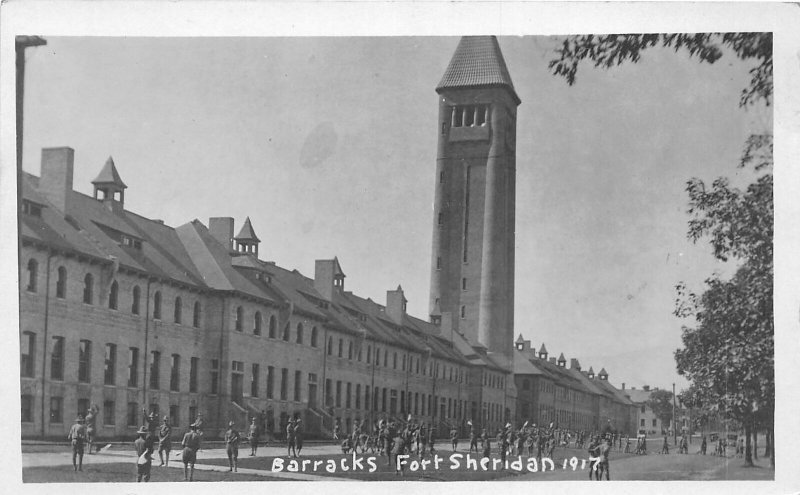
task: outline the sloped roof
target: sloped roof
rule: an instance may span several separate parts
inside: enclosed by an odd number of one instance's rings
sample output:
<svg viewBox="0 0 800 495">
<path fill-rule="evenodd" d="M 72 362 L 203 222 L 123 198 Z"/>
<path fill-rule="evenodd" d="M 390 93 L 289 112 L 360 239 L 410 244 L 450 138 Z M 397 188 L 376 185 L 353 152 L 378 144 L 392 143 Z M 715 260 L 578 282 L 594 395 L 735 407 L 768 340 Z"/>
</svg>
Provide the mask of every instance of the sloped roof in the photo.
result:
<svg viewBox="0 0 800 495">
<path fill-rule="evenodd" d="M 524 339 L 521 333 L 520 332 L 518 339 L 517 338 L 516 343 L 524 343 Z"/>
<path fill-rule="evenodd" d="M 515 91 L 511 78 L 497 40 L 495 36 L 466 36 L 461 39 L 449 64 L 440 82 L 436 89 L 438 93 L 447 88 L 492 87 L 504 87 L 510 91 L 517 104 L 521 102 Z"/>
<path fill-rule="evenodd" d="M 128 188 L 122 180 L 116 168 L 112 157 L 110 155 L 98 176 L 91 183 L 96 185 L 101 184 L 113 184 L 117 185 L 121 188 Z"/>
<path fill-rule="evenodd" d="M 513 356 L 513 374 L 540 375 L 544 374 L 538 367 L 534 366 L 528 358 L 523 352 L 514 349 Z"/>
<path fill-rule="evenodd" d="M 251 241 L 260 242 L 260 239 L 256 235 L 253 229 L 249 215 L 245 221 L 238 235 L 234 237 L 235 240 L 240 241 Z"/>
</svg>

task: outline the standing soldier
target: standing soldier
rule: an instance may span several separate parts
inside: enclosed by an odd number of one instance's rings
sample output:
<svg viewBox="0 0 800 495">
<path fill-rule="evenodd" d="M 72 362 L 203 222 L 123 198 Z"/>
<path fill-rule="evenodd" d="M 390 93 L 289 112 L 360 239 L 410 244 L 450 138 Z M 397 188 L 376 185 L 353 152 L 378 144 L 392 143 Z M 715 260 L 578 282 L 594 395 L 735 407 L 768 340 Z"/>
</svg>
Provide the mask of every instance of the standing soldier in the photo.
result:
<svg viewBox="0 0 800 495">
<path fill-rule="evenodd" d="M 391 440 L 392 440 L 391 448 L 389 458 L 389 462 L 390 466 L 394 465 L 395 473 L 397 475 L 404 476 L 404 466 L 402 465 L 398 466 L 397 459 L 398 461 L 398 456 L 403 454 L 405 450 L 405 444 L 404 435 L 400 432 L 396 432 Z"/>
<path fill-rule="evenodd" d="M 489 458 L 491 454 L 490 438 L 485 428 L 483 428 L 481 437 L 482 441 L 482 456 L 485 458 Z"/>
<path fill-rule="evenodd" d="M 431 455 L 435 452 L 434 444 L 435 440 L 435 424 L 434 426 L 433 422 L 428 430 L 428 443 Z"/>
<path fill-rule="evenodd" d="M 702 439 L 701 448 L 700 447 L 700 452 L 702 455 L 706 455 L 707 445 L 707 440 L 705 434 Z"/>
<path fill-rule="evenodd" d="M 468 420 L 468 424 L 470 427 L 469 435 L 470 439 L 470 443 L 469 452 L 471 453 L 474 447 L 476 454 L 478 451 L 478 436 L 474 426 L 472 422 Z"/>
<path fill-rule="evenodd" d="M 257 451 L 259 438 L 260 428 L 256 421 L 256 417 L 254 416 L 251 421 L 251 425 L 249 426 L 248 437 L 249 442 L 251 447 L 251 452 L 250 456 L 255 456 Z"/>
<path fill-rule="evenodd" d="M 295 432 L 294 428 L 293 419 L 289 418 L 285 430 L 286 434 L 287 450 L 287 457 L 293 458 L 296 457 L 295 442 L 295 438 L 294 436 Z"/>
<path fill-rule="evenodd" d="M 94 443 L 95 434 L 96 430 L 96 421 L 97 415 L 99 411 L 99 407 L 95 404 L 93 405 L 87 410 L 85 418 L 86 436 L 86 445 L 88 448 L 88 453 L 89 455 L 93 454 L 92 447 Z"/>
<path fill-rule="evenodd" d="M 341 427 L 339 419 L 336 419 L 335 422 L 333 430 L 333 440 L 339 440 L 340 431 Z"/>
<path fill-rule="evenodd" d="M 182 455 L 182 460 L 184 464 L 184 481 L 192 481 L 197 452 L 200 448 L 201 444 L 201 436 L 197 431 L 197 423 L 195 422 L 190 425 L 190 431 L 185 434 L 181 444 L 183 448 Z M 191 470 L 189 470 L 189 466 L 191 466 Z"/>
<path fill-rule="evenodd" d="M 420 427 L 420 431 L 419 435 L 421 447 L 420 445 L 420 451 L 419 455 L 423 458 L 427 450 L 428 440 L 428 430 L 427 425 L 423 422 Z"/>
<path fill-rule="evenodd" d="M 600 458 L 599 469 L 597 480 L 600 480 L 604 472 L 605 473 L 605 477 L 608 482 L 610 479 L 610 471 L 609 456 L 611 448 L 611 440 L 607 438 L 600 444 L 599 449 L 599 454 Z"/>
<path fill-rule="evenodd" d="M 159 441 L 158 452 L 160 460 L 160 466 L 168 466 L 170 451 L 171 453 L 171 428 L 168 417 L 164 415 L 162 424 L 158 431 L 158 439 Z"/>
<path fill-rule="evenodd" d="M 82 471 L 82 463 L 84 452 L 84 444 L 87 435 L 83 416 L 77 416 L 75 425 L 73 424 L 68 435 L 68 440 L 71 440 L 72 452 L 72 462 L 75 471 Z"/>
<path fill-rule="evenodd" d="M 238 430 L 236 430 L 234 421 L 230 421 L 227 429 L 225 433 L 224 439 L 226 446 L 226 452 L 229 462 L 229 472 L 232 471 L 236 472 L 238 469 L 238 452 L 240 437 Z"/>
<path fill-rule="evenodd" d="M 454 425 L 450 431 L 450 436 L 452 447 L 452 451 L 456 453 L 458 441 L 458 432 Z"/>
<path fill-rule="evenodd" d="M 295 418 L 294 429 L 295 453 L 298 458 L 300 456 L 303 445 L 304 436 L 303 438 L 302 420 L 298 417 L 299 418 Z M 355 453 L 355 446 L 354 451 Z"/>
<path fill-rule="evenodd" d="M 660 452 L 662 454 L 669 454 L 669 450 L 668 439 L 666 435 L 664 435 L 663 441 L 662 448 Z"/>
<path fill-rule="evenodd" d="M 134 446 L 137 457 L 137 482 L 141 482 L 143 478 L 145 482 L 149 482 L 151 473 L 153 445 L 152 439 L 146 426 L 141 426 L 137 432 L 138 438 L 134 441 Z"/>
</svg>

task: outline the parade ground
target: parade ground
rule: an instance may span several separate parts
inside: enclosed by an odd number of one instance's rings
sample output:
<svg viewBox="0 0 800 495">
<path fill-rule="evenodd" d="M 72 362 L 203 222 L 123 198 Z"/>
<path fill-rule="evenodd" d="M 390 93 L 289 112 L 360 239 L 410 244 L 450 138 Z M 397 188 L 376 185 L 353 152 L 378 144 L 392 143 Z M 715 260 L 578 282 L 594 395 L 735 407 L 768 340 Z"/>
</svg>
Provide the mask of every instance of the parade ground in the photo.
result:
<svg viewBox="0 0 800 495">
<path fill-rule="evenodd" d="M 541 480 L 546 481 L 589 480 L 590 463 L 582 466 L 586 451 L 568 448 L 557 449 L 553 457 L 553 468 L 548 464 L 544 472 L 540 463 L 537 473 L 525 469 L 528 458 L 524 455 L 520 462 L 522 469 L 503 469 L 498 461 L 496 470 L 490 462 L 486 471 L 479 465 L 467 467 L 465 460 L 468 453 L 465 448 L 458 448 L 459 467 L 455 468 L 450 460 L 451 449 L 439 450 L 440 466 L 435 470 L 432 462 L 424 468 L 412 464 L 420 459 L 412 455 L 402 477 L 389 467 L 387 457 L 373 454 L 359 454 L 363 468 L 359 467 L 352 455 L 343 455 L 337 445 L 307 445 L 299 460 L 305 472 L 288 472 L 285 448 L 276 446 L 259 448 L 257 456 L 251 458 L 249 448 L 241 448 L 237 472 L 230 472 L 225 450 L 221 448 L 203 449 L 198 453 L 194 481 L 482 481 L 486 480 L 525 481 Z M 742 458 L 679 453 L 638 455 L 613 452 L 610 457 L 610 480 L 688 480 L 693 481 L 716 480 L 774 480 L 774 470 L 770 467 L 768 458 L 758 457 L 754 467 L 745 467 Z M 22 478 L 25 483 L 68 482 L 133 482 L 136 477 L 136 457 L 132 446 L 115 444 L 98 453 L 84 456 L 83 471 L 75 472 L 71 463 L 71 450 L 67 445 L 49 445 L 23 446 L 22 463 Z M 151 482 L 183 482 L 183 464 L 173 451 L 168 467 L 161 467 L 156 455 L 152 466 Z M 332 461 L 337 468 L 332 473 L 324 468 Z M 369 457 L 373 457 L 375 470 L 371 472 Z M 471 458 L 480 462 L 480 456 L 472 452 Z M 509 456 L 509 463 L 519 459 L 515 456 Z M 282 465 L 282 470 L 276 472 L 273 467 Z M 578 462 L 569 463 L 573 456 Z M 496 451 L 492 457 L 500 459 Z"/>
</svg>

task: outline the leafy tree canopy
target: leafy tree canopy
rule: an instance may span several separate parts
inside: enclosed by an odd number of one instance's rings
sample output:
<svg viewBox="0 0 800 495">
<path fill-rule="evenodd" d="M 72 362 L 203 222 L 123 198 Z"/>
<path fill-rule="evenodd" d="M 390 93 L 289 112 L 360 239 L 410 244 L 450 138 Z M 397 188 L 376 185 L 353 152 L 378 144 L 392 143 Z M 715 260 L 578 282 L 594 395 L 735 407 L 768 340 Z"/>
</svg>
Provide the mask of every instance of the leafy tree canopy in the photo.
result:
<svg viewBox="0 0 800 495">
<path fill-rule="evenodd" d="M 647 407 L 651 409 L 660 420 L 665 423 L 672 420 L 673 404 L 673 395 L 671 391 L 659 389 L 651 392 L 649 399 L 646 402 Z"/>
</svg>

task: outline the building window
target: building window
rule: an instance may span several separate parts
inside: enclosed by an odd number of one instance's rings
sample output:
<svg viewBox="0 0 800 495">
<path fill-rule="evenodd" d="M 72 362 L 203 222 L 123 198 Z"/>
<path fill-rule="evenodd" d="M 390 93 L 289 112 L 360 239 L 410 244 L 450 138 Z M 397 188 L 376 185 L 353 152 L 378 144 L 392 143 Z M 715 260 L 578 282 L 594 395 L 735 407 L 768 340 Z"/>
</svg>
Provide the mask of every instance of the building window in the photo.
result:
<svg viewBox="0 0 800 495">
<path fill-rule="evenodd" d="M 118 285 L 117 281 L 113 281 L 110 288 L 109 294 L 108 305 L 109 309 L 116 310 L 118 309 Z"/>
<path fill-rule="evenodd" d="M 376 347 L 375 352 L 375 365 L 378 366 L 380 365 L 380 352 L 379 348 Z"/>
<path fill-rule="evenodd" d="M 93 304 L 93 278 L 92 274 L 86 274 L 84 281 L 83 302 L 86 304 Z"/>
<path fill-rule="evenodd" d="M 34 368 L 35 346 L 36 337 L 35 333 L 26 331 L 23 335 L 21 342 L 21 359 L 20 364 L 21 376 L 26 377 L 34 377 Z"/>
<path fill-rule="evenodd" d="M 21 418 L 22 422 L 33 422 L 33 396 L 26 394 L 21 394 Z"/>
<path fill-rule="evenodd" d="M 343 339 L 340 338 L 338 342 L 338 357 L 341 358 L 343 357 Z"/>
<path fill-rule="evenodd" d="M 50 422 L 52 423 L 59 424 L 63 423 L 63 398 L 53 396 L 50 400 Z"/>
<path fill-rule="evenodd" d="M 465 318 L 466 314 L 466 307 L 462 305 L 460 308 L 460 316 L 463 320 Z"/>
<path fill-rule="evenodd" d="M 115 401 L 104 401 L 103 406 L 103 424 L 106 426 L 111 426 L 115 425 Z"/>
<path fill-rule="evenodd" d="M 371 346 L 368 345 L 367 350 L 367 357 L 366 361 L 368 365 L 371 361 L 371 356 L 372 352 Z"/>
<path fill-rule="evenodd" d="M 276 320 L 274 316 L 270 316 L 269 323 L 269 338 L 276 338 Z"/>
<path fill-rule="evenodd" d="M 297 402 L 301 402 L 301 385 L 302 387 L 301 379 L 302 371 L 295 371 L 294 378 L 294 389 L 293 400 Z"/>
<path fill-rule="evenodd" d="M 383 358 L 384 366 L 388 368 L 389 364 L 388 357 L 388 349 L 385 349 L 384 352 Z"/>
<path fill-rule="evenodd" d="M 444 215 L 441 211 L 438 215 L 437 219 L 438 225 L 443 225 L 444 221 Z"/>
<path fill-rule="evenodd" d="M 345 404 L 345 408 L 350 409 L 351 407 L 352 383 L 348 382 L 346 384 Z"/>
<path fill-rule="evenodd" d="M 360 409 L 361 401 L 361 386 L 360 384 L 356 384 L 355 391 L 355 407 L 356 409 Z"/>
<path fill-rule="evenodd" d="M 393 369 L 397 369 L 397 354 L 395 351 L 393 354 Z"/>
<path fill-rule="evenodd" d="M 640 409 L 642 414 L 646 412 L 646 405 L 642 405 Z"/>
<path fill-rule="evenodd" d="M 114 344 L 106 344 L 105 354 L 104 377 L 104 385 L 115 385 L 116 355 L 117 346 Z"/>
<path fill-rule="evenodd" d="M 652 422 L 652 426 L 653 428 L 657 427 L 657 419 L 653 419 Z"/>
<path fill-rule="evenodd" d="M 289 342 L 290 338 L 290 322 L 287 321 L 287 322 L 283 330 L 282 336 L 282 340 L 286 342 Z"/>
<path fill-rule="evenodd" d="M 235 330 L 241 332 L 243 331 L 243 308 L 239 305 L 236 310 L 235 319 Z"/>
<path fill-rule="evenodd" d="M 127 402 L 126 419 L 126 425 L 129 427 L 133 427 L 138 426 L 138 418 L 139 414 L 138 403 L 134 402 Z"/>
<path fill-rule="evenodd" d="M 336 388 L 335 403 L 336 407 L 341 407 L 342 403 L 341 399 L 342 391 L 342 382 L 337 380 L 336 384 Z"/>
<path fill-rule="evenodd" d="M 313 326 L 311 332 L 311 346 L 315 348 L 317 347 L 318 331 L 316 326 Z"/>
<path fill-rule="evenodd" d="M 30 259 L 27 266 L 28 282 L 27 287 L 27 291 L 37 293 L 38 264 L 38 262 L 34 259 Z"/>
<path fill-rule="evenodd" d="M 160 291 L 155 291 L 154 297 L 153 318 L 157 320 L 161 320 L 161 295 Z"/>
<path fill-rule="evenodd" d="M 80 340 L 79 353 L 78 378 L 78 382 L 89 383 L 90 381 L 91 357 L 91 341 L 87 340 Z"/>
<path fill-rule="evenodd" d="M 201 308 L 200 302 L 196 301 L 194 305 L 193 314 L 193 327 L 198 328 L 199 328 L 200 324 Z"/>
<path fill-rule="evenodd" d="M 128 387 L 138 387 L 138 357 L 139 349 L 132 346 L 129 350 L 129 356 L 128 379 Z"/>
<path fill-rule="evenodd" d="M 442 265 L 442 258 L 439 256 L 437 256 L 436 261 L 436 269 L 439 270 L 441 269 Z"/>
<path fill-rule="evenodd" d="M 329 337 L 327 347 L 327 353 L 328 355 L 332 355 L 333 344 L 333 340 L 332 337 Z"/>
<path fill-rule="evenodd" d="M 370 386 L 366 385 L 368 386 L 365 386 L 364 399 L 364 406 L 365 410 L 370 410 L 370 403 L 371 405 L 370 398 Z"/>
<path fill-rule="evenodd" d="M 51 368 L 51 380 L 63 380 L 64 364 L 64 337 L 57 336 L 52 338 Z"/>
<path fill-rule="evenodd" d="M 467 289 L 467 280 L 466 278 L 462 278 L 462 291 L 466 291 Z"/>
<path fill-rule="evenodd" d="M 177 354 L 172 354 L 171 368 L 170 381 L 170 391 L 179 391 L 180 371 L 180 356 Z"/>
<path fill-rule="evenodd" d="M 302 323 L 298 323 L 296 329 L 296 343 L 299 344 L 303 344 L 303 333 L 304 331 Z"/>
<path fill-rule="evenodd" d="M 280 399 L 281 400 L 287 400 L 288 396 L 288 368 L 282 368 L 281 371 Z"/>
<path fill-rule="evenodd" d="M 180 418 L 180 406 L 176 405 L 170 405 L 169 410 L 169 420 L 171 425 L 181 425 Z"/>
<path fill-rule="evenodd" d="M 189 390 L 190 393 L 197 393 L 197 382 L 199 363 L 199 358 L 193 356 L 190 360 Z"/>
<path fill-rule="evenodd" d="M 439 175 L 439 181 L 440 183 L 444 183 L 445 179 L 445 175 L 444 171 L 441 171 Z M 443 124 L 443 131 L 444 129 L 444 122 Z"/>
<path fill-rule="evenodd" d="M 272 400 L 274 393 L 274 366 L 268 366 L 267 371 L 267 398 Z"/>
<path fill-rule="evenodd" d="M 219 373 L 219 362 L 216 358 L 211 360 L 210 385 L 210 394 L 215 395 L 218 393 Z"/>
<path fill-rule="evenodd" d="M 256 311 L 254 315 L 254 325 L 253 334 L 259 336 L 261 335 L 262 317 L 260 311 Z"/>
<path fill-rule="evenodd" d="M 150 388 L 154 390 L 158 390 L 160 385 L 160 352 L 156 351 L 152 351 L 151 355 L 150 380 Z"/>
<path fill-rule="evenodd" d="M 352 341 L 348 341 L 348 359 L 351 360 L 353 359 L 353 345 Z"/>
<path fill-rule="evenodd" d="M 253 363 L 251 371 L 251 386 L 250 395 L 253 397 L 258 397 L 259 391 L 259 387 L 260 367 L 258 363 Z"/>
<path fill-rule="evenodd" d="M 56 297 L 61 299 L 65 298 L 67 277 L 66 269 L 63 266 L 58 268 L 57 272 L 56 293 Z"/>
<path fill-rule="evenodd" d="M 174 323 L 181 324 L 182 320 L 182 301 L 180 297 L 176 297 L 174 305 Z"/>
<path fill-rule="evenodd" d="M 136 315 L 140 315 L 140 289 L 138 286 L 134 286 L 132 293 L 132 305 L 131 310 L 132 314 Z"/>
</svg>

